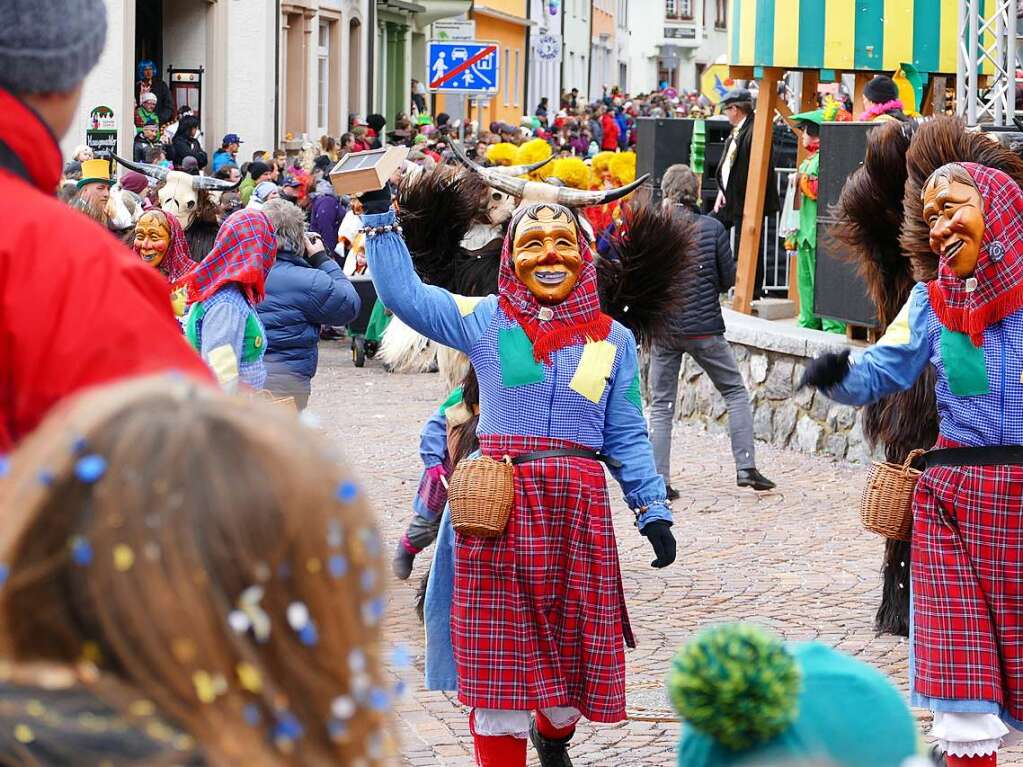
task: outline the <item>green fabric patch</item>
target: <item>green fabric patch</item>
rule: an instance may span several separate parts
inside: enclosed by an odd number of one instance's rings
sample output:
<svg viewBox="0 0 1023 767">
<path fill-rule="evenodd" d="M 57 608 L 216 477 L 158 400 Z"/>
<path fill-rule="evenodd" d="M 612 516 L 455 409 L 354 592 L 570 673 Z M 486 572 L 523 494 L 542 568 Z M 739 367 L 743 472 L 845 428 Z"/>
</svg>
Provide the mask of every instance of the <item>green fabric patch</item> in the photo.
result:
<svg viewBox="0 0 1023 767">
<path fill-rule="evenodd" d="M 977 348 L 966 334 L 949 330 L 941 326 L 940 353 L 950 390 L 955 396 L 966 397 L 984 395 L 990 392 L 983 348 Z"/>
<path fill-rule="evenodd" d="M 543 364 L 535 360 L 533 346 L 522 327 L 516 324 L 512 327 L 499 329 L 498 350 L 501 365 L 502 383 L 507 389 L 544 381 L 544 371 Z"/>
<path fill-rule="evenodd" d="M 198 325 L 205 313 L 203 302 L 199 302 L 192 305 L 186 321 L 185 334 L 186 338 L 189 343 L 196 351 L 200 351 L 201 347 L 198 332 Z"/>
<path fill-rule="evenodd" d="M 450 393 L 448 397 L 440 406 L 438 412 L 442 414 L 446 412 L 449 408 L 454 406 L 463 402 L 463 386 L 458 386 Z"/>
<path fill-rule="evenodd" d="M 244 363 L 250 363 L 258 361 L 262 356 L 266 341 L 265 336 L 254 311 L 250 311 L 246 321 L 242 350 L 242 357 L 241 361 Z"/>
<path fill-rule="evenodd" d="M 377 343 L 381 343 L 384 332 L 390 323 L 392 317 L 388 314 L 384 305 L 378 298 L 374 304 L 364 335 L 365 340 Z"/>
<path fill-rule="evenodd" d="M 639 372 L 637 371 L 626 393 L 626 399 L 631 403 L 642 413 L 643 409 L 643 403 L 641 389 Z"/>
</svg>

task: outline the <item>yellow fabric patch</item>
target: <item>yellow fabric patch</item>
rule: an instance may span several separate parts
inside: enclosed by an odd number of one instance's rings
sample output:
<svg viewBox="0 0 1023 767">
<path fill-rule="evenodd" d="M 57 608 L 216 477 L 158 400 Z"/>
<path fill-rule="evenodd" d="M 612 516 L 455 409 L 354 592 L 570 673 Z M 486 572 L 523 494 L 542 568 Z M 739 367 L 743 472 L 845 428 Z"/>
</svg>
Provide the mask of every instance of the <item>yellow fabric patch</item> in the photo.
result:
<svg viewBox="0 0 1023 767">
<path fill-rule="evenodd" d="M 878 340 L 877 345 L 893 345 L 900 346 L 909 344 L 911 339 L 911 333 L 909 323 L 910 298 L 903 306 L 896 317 L 888 327 L 882 338 Z"/>
<path fill-rule="evenodd" d="M 601 398 L 607 385 L 614 361 L 617 349 L 613 343 L 606 341 L 590 341 L 585 344 L 579 364 L 570 383 L 570 388 L 577 392 L 592 402 L 597 403 Z"/>
<path fill-rule="evenodd" d="M 219 383 L 224 386 L 234 382 L 239 377 L 238 360 L 233 348 L 226 344 L 212 350 L 208 356 L 208 364 L 216 376 Z"/>
<path fill-rule="evenodd" d="M 482 297 L 468 297 L 455 294 L 451 294 L 462 317 L 472 314 L 478 305 L 483 299 Z"/>
<path fill-rule="evenodd" d="M 180 288 L 171 292 L 171 304 L 176 317 L 180 317 L 184 316 L 186 307 L 187 292 L 185 288 Z"/>
</svg>

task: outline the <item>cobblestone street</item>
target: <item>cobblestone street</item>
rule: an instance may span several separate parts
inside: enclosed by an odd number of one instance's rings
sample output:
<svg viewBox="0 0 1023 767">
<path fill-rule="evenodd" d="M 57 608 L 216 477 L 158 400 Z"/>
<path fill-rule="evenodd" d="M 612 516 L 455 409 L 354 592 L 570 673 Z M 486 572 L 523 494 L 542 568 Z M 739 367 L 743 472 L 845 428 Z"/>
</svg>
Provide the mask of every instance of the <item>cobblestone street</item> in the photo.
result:
<svg viewBox="0 0 1023 767">
<path fill-rule="evenodd" d="M 674 765 L 678 730 L 662 692 L 669 661 L 677 646 L 705 623 L 735 620 L 753 620 L 795 640 L 818 639 L 874 664 L 905 688 L 907 644 L 899 638 L 873 636 L 872 619 L 879 600 L 882 541 L 860 528 L 856 507 L 865 469 L 758 444 L 758 465 L 780 490 L 760 495 L 736 487 L 727 436 L 682 423 L 675 428 L 672 483 L 683 495 L 675 504 L 675 534 L 679 542 L 677 563 L 665 570 L 652 570 L 650 545 L 634 528 L 617 484 L 610 482 L 626 596 L 639 647 L 627 652 L 630 720 L 615 726 L 581 724 L 570 751 L 575 765 Z M 310 407 L 356 469 L 376 509 L 389 555 L 407 522 L 420 471 L 417 449 L 419 427 L 447 394 L 438 375 L 390 375 L 374 360 L 361 370 L 353 366 L 345 344 L 322 344 L 320 371 L 314 382 Z M 470 767 L 473 759 L 465 712 L 452 695 L 422 691 L 422 630 L 413 610 L 415 586 L 428 565 L 430 550 L 419 557 L 409 582 L 392 581 L 387 629 L 391 639 L 409 645 L 416 668 L 408 670 L 409 693 L 398 708 L 404 765 Z M 1023 765 L 1023 751 L 1004 752 L 999 764 Z"/>
</svg>

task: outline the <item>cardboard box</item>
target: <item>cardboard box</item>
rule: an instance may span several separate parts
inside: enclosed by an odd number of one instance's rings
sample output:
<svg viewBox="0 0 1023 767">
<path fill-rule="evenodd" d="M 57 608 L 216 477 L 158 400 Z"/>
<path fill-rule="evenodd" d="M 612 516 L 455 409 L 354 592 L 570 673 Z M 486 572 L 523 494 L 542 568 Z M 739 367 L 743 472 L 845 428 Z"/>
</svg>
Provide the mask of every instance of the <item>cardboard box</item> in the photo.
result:
<svg viewBox="0 0 1023 767">
<path fill-rule="evenodd" d="M 332 185 L 339 195 L 352 195 L 382 189 L 394 172 L 406 158 L 409 151 L 408 147 L 400 146 L 393 146 L 386 148 L 348 154 L 341 158 L 329 174 Z"/>
</svg>

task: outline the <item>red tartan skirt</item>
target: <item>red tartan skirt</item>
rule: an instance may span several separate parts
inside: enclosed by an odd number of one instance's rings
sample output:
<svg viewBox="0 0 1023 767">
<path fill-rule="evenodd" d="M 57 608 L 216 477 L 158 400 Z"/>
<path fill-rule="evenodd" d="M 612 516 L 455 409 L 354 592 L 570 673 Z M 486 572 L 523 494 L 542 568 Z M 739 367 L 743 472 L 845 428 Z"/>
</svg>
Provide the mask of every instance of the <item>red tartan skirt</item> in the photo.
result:
<svg viewBox="0 0 1023 767">
<path fill-rule="evenodd" d="M 613 723 L 625 719 L 625 642 L 634 647 L 625 606 L 617 549 L 603 467 L 598 461 L 572 457 L 556 457 L 515 466 L 515 503 L 505 534 L 489 539 L 456 534 L 451 638 L 458 672 L 458 698 L 467 706 L 523 711 L 558 706 L 574 706 L 590 721 Z M 514 436 L 480 436 L 481 452 L 494 458 L 545 449 L 581 446 L 561 440 Z"/>
<path fill-rule="evenodd" d="M 1014 719 L 1023 719 L 1023 466 L 930 467 L 918 482 L 914 502 L 912 582 L 914 655 L 915 663 L 913 690 L 928 697 L 957 700 L 983 700 L 1000 704 Z M 956 447 L 956 443 L 940 438 L 937 447 Z"/>
</svg>

